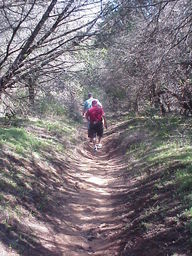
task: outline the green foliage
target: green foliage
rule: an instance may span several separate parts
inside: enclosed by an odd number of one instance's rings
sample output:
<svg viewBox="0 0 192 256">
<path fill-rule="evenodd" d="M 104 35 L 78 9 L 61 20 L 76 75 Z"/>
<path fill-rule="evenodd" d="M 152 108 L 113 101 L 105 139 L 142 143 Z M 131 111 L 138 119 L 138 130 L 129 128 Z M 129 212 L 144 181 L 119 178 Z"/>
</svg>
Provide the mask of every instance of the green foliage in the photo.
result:
<svg viewBox="0 0 192 256">
<path fill-rule="evenodd" d="M 192 158 L 191 154 L 187 157 L 188 158 L 183 160 L 186 161 L 186 167 L 181 169 L 178 169 L 176 173 L 176 179 L 178 186 L 178 188 L 183 197 L 185 202 L 189 205 L 190 209 L 189 208 L 190 216 L 191 218 L 192 216 L 192 195 Z"/>
<path fill-rule="evenodd" d="M 107 55 L 107 50 L 103 48 L 101 49 L 97 49 L 86 51 L 81 51 L 78 56 L 78 57 L 82 62 L 83 60 L 84 68 L 81 72 L 78 73 L 78 78 L 80 83 L 82 87 L 82 95 L 84 100 L 87 99 L 88 92 L 92 92 L 94 97 L 98 98 L 102 101 L 103 101 L 104 93 L 102 82 L 100 78 L 101 70 L 104 64 L 104 61 Z"/>
<path fill-rule="evenodd" d="M 158 197 L 159 191 L 173 189 L 173 195 L 176 194 L 182 199 L 184 207 L 191 212 L 192 202 L 192 139 L 191 120 L 175 116 L 163 117 L 155 116 L 149 117 L 140 117 L 136 119 L 124 118 L 128 120 L 127 125 L 122 135 L 122 143 L 126 141 L 126 137 L 133 136 L 134 133 L 140 134 L 136 139 L 129 142 L 127 152 L 126 151 L 127 157 L 134 159 L 135 165 L 130 168 L 134 168 L 135 175 L 154 175 L 160 172 L 161 174 L 159 178 L 155 180 L 153 187 L 153 191 L 151 195 L 154 200 L 158 201 Z M 135 171 L 138 165 L 138 172 Z"/>
<path fill-rule="evenodd" d="M 126 92 L 125 88 L 115 87 L 110 88 L 112 87 L 108 88 L 106 92 L 107 92 L 108 97 L 112 97 L 111 98 L 117 101 L 118 100 L 122 100 L 126 98 Z"/>
<path fill-rule="evenodd" d="M 52 120 L 34 119 L 28 120 L 18 119 L 17 124 L 18 127 L 10 126 L 12 124 L 9 124 L 9 127 L 4 127 L 0 128 L 0 148 L 6 148 L 17 154 L 22 156 L 26 156 L 30 153 L 35 153 L 41 154 L 44 150 L 48 149 L 54 145 L 57 151 L 62 151 L 66 148 L 66 143 L 61 141 L 53 141 L 53 136 L 60 138 L 67 136 L 68 137 L 68 141 L 72 140 L 72 135 L 75 131 L 76 123 L 67 117 L 63 116 L 62 120 Z M 42 132 L 42 134 L 39 138 L 39 128 L 41 129 L 40 136 Z M 24 128 L 24 125 L 28 127 L 29 131 Z M 44 134 L 49 133 L 49 136 Z"/>
<path fill-rule="evenodd" d="M 48 131 L 55 135 L 57 134 L 61 136 L 62 135 L 71 135 L 75 130 L 76 123 L 71 120 L 72 119 L 65 118 L 61 121 L 54 121 L 54 122 L 50 120 L 51 121 L 38 120 L 36 123 L 37 126 L 44 128 Z"/>
<path fill-rule="evenodd" d="M 31 134 L 26 132 L 24 129 L 25 128 L 17 128 L 14 127 L 10 128 L 0 128 L 0 144 L 5 145 L 5 144 L 9 145 L 13 148 L 15 149 L 16 153 L 21 154 L 22 154 L 26 151 L 39 151 L 40 149 L 45 143 L 41 141 L 36 138 Z"/>
<path fill-rule="evenodd" d="M 62 104 L 58 102 L 52 97 L 48 98 L 45 98 L 38 100 L 36 104 L 35 109 L 38 114 L 42 116 L 61 116 L 66 115 L 66 109 Z"/>
<path fill-rule="evenodd" d="M 115 37 L 120 35 L 123 32 L 127 34 L 131 31 L 133 26 L 133 22 L 131 16 L 129 12 L 129 8 L 125 8 L 125 6 L 117 1 L 108 1 L 106 7 L 103 17 L 103 18 L 99 25 L 100 31 L 96 38 L 96 45 L 100 47 L 106 47 L 106 48 L 112 45 Z M 127 4 L 129 5 L 128 1 Z"/>
<path fill-rule="evenodd" d="M 11 122 L 8 124 L 1 122 L 0 133 L 0 171 L 0 211 L 2 228 L 4 229 L 4 236 L 9 242 L 8 233 L 15 232 L 14 239 L 11 239 L 8 245 L 11 249 L 15 249 L 22 254 L 22 245 L 24 240 L 29 239 L 29 233 L 33 240 L 31 229 L 24 238 L 22 233 L 18 232 L 16 225 L 23 225 L 23 219 L 37 218 L 44 218 L 43 212 L 48 211 L 48 208 L 57 205 L 57 200 L 55 200 L 55 188 L 63 187 L 62 175 L 58 175 L 58 170 L 63 169 L 64 158 L 66 153 L 66 147 L 68 147 L 67 152 L 70 153 L 70 145 L 76 143 L 74 136 L 77 124 L 66 116 L 62 116 L 62 118 L 51 120 L 40 119 L 32 117 L 28 119 L 17 119 L 17 127 L 13 126 Z M 25 231 L 29 227 L 26 225 Z M 33 243 L 36 241 L 29 240 Z M 1 235 L 3 234 L 1 230 Z"/>
</svg>

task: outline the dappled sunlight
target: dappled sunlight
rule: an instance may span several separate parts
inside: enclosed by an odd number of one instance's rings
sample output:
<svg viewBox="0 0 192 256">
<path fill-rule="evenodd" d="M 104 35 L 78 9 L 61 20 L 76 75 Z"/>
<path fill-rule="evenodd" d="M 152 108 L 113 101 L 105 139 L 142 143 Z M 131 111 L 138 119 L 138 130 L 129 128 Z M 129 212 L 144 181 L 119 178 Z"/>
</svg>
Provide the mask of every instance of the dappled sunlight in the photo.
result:
<svg viewBox="0 0 192 256">
<path fill-rule="evenodd" d="M 101 185 L 106 185 L 106 181 L 104 179 L 97 177 L 93 177 L 95 176 L 88 178 L 87 182 L 88 181 L 92 183 L 100 186 Z"/>
<path fill-rule="evenodd" d="M 115 222 L 115 218 L 109 218 L 113 213 L 114 209 L 113 204 L 110 198 L 109 185 L 114 179 L 111 175 L 118 167 L 114 161 L 106 161 L 104 156 L 100 152 L 100 156 L 95 156 L 91 150 L 84 148 L 75 151 L 71 157 L 69 154 L 67 162 L 58 152 L 46 151 L 42 151 L 40 155 L 33 154 L 31 160 L 24 161 L 23 157 L 17 158 L 12 156 L 3 158 L 4 167 L 7 172 L 8 178 L 4 177 L 4 182 L 8 183 L 10 176 L 9 172 L 10 166 L 10 158 L 15 164 L 13 168 L 13 184 L 6 187 L 13 195 L 20 204 L 19 214 L 22 214 L 22 220 L 24 224 L 20 226 L 20 230 L 24 229 L 30 235 L 23 247 L 29 246 L 28 253 L 33 254 L 37 248 L 41 248 L 42 255 L 57 255 L 57 251 L 59 256 L 63 252 L 68 252 L 72 255 L 81 255 L 78 253 L 84 253 L 90 249 L 89 239 L 94 240 L 103 236 L 97 232 L 90 239 L 90 230 L 95 229 L 105 222 L 108 226 L 105 232 L 110 232 L 110 230 L 117 230 L 118 226 Z M 15 194 L 14 190 L 17 190 L 17 186 L 25 176 L 26 184 L 23 189 L 19 189 L 19 194 Z M 30 241 L 30 237 L 34 237 L 36 245 L 34 248 Z M 15 176 L 16 170 L 21 165 L 19 175 Z M 17 247 L 21 247 L 22 241 L 17 240 Z M 97 251 L 101 247 L 97 245 Z M 49 160 L 44 163 L 44 159 Z"/>
<path fill-rule="evenodd" d="M 1 166 L 3 170 L 0 185 L 2 193 L 0 198 L 3 211 L 2 216 L 3 221 L 0 227 L 0 234 L 4 245 L 7 249 L 3 250 L 11 253 L 10 244 L 18 256 L 24 250 L 24 256 L 48 255 L 59 256 L 63 255 L 78 256 L 96 255 L 101 256 L 127 255 L 142 256 L 142 248 L 146 248 L 145 256 L 156 255 L 162 247 L 165 252 L 167 249 L 166 244 L 178 246 L 183 243 L 187 236 L 182 219 L 179 214 L 185 210 L 178 199 L 177 201 L 173 192 L 177 183 L 184 181 L 187 189 L 191 183 L 190 149 L 182 154 L 182 160 L 179 154 L 175 149 L 171 154 L 167 155 L 164 147 L 154 145 L 145 148 L 141 140 L 153 143 L 140 133 L 131 136 L 128 134 L 127 139 L 118 139 L 118 135 L 114 141 L 112 129 L 103 140 L 103 149 L 93 152 L 93 145 L 87 141 L 79 144 L 76 148 L 68 150 L 66 154 L 61 151 L 55 151 L 54 147 L 42 149 L 41 152 L 33 152 L 29 158 L 25 159 L 20 155 L 13 154 L 9 151 L 0 153 Z M 180 168 L 185 164 L 185 173 L 181 173 Z M 127 122 L 120 125 L 125 129 Z M 176 171 L 177 179 L 173 179 Z M 162 164 L 166 160 L 167 165 Z M 182 231 L 183 237 L 179 236 Z M 146 249 L 150 247 L 151 251 Z"/>
</svg>

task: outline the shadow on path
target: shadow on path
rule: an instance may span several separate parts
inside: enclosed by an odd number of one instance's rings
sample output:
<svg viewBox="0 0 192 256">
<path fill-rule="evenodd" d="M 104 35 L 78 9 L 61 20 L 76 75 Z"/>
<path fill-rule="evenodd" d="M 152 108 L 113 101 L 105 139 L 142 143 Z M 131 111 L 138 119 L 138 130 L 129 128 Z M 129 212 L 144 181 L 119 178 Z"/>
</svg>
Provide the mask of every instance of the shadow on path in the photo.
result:
<svg viewBox="0 0 192 256">
<path fill-rule="evenodd" d="M 162 171 L 157 171 L 149 175 L 137 176 L 138 166 L 144 165 L 143 161 L 136 166 L 130 164 L 128 172 L 128 164 L 123 155 L 116 134 L 111 130 L 103 141 L 104 145 L 103 149 L 95 153 L 91 144 L 85 142 L 79 145 L 67 158 L 52 152 L 44 152 L 44 157 L 48 164 L 44 165 L 35 159 L 22 161 L 10 155 L 0 155 L 1 165 L 7 171 L 0 183 L 0 187 L 5 195 L 14 196 L 17 203 L 21 206 L 23 213 L 30 213 L 30 217 L 26 218 L 21 216 L 20 220 L 12 217 L 10 222 L 2 221 L 0 225 L 0 235 L 2 244 L 6 247 L 7 255 L 42 256 L 85 256 L 90 255 L 105 256 L 161 256 L 177 254 L 189 256 L 188 248 L 184 249 L 187 236 L 183 223 L 174 218 L 181 212 L 181 204 L 174 199 L 173 188 L 169 186 L 158 189 L 158 193 L 154 189 L 157 181 L 161 179 Z M 18 169 L 26 170 L 23 174 L 24 180 L 18 176 Z M 12 184 L 6 182 L 6 176 L 13 180 Z M 135 141 L 139 140 L 139 135 Z"/>
</svg>

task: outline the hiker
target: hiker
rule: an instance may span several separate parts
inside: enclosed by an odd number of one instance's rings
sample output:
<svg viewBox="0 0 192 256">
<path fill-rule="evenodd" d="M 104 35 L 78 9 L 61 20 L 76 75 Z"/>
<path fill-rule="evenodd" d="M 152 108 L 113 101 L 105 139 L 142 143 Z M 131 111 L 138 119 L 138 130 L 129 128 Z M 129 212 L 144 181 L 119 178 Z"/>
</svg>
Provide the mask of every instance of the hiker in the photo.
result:
<svg viewBox="0 0 192 256">
<path fill-rule="evenodd" d="M 88 136 L 94 143 L 94 149 L 97 150 L 97 148 L 102 148 L 101 139 L 103 135 L 103 123 L 104 121 L 104 126 L 107 130 L 107 124 L 105 114 L 102 107 L 99 105 L 98 104 L 97 100 L 93 100 L 92 102 L 92 106 L 86 113 L 86 118 L 90 123 L 88 131 Z M 98 138 L 98 144 L 96 144 L 96 135 Z"/>
<path fill-rule="evenodd" d="M 90 109 L 92 106 L 92 102 L 93 100 L 97 100 L 98 105 L 102 107 L 102 105 L 99 101 L 98 99 L 94 99 L 92 95 L 92 93 L 88 93 L 88 99 L 84 102 L 83 111 L 83 116 L 85 116 L 85 115 L 89 108 Z"/>
<path fill-rule="evenodd" d="M 88 95 L 88 99 L 84 102 L 83 113 L 82 113 L 84 118 L 85 116 L 86 118 L 86 114 L 88 110 L 92 107 L 92 101 L 95 100 L 97 101 L 98 106 L 102 107 L 102 104 L 97 99 L 93 98 L 92 93 L 89 92 Z M 87 130 L 88 128 L 88 136 L 90 139 L 90 142 L 92 142 L 92 138 L 90 138 L 89 134 L 89 129 L 90 123 L 88 119 Z"/>
</svg>

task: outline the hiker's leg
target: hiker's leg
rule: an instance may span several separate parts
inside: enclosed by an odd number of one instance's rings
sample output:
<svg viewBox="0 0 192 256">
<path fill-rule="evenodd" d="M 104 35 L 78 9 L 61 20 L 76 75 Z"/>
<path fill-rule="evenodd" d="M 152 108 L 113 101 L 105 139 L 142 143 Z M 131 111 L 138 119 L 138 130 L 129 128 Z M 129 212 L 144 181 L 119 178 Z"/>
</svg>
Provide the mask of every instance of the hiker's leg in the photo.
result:
<svg viewBox="0 0 192 256">
<path fill-rule="evenodd" d="M 94 137 L 93 142 L 94 146 L 94 150 L 98 151 L 97 150 L 97 144 L 96 137 Z"/>
<path fill-rule="evenodd" d="M 96 139 L 96 135 L 97 133 L 95 124 L 91 124 L 90 127 L 90 131 L 92 139 L 93 145 L 94 145 L 94 149 L 97 150 Z"/>
<path fill-rule="evenodd" d="M 103 134 L 103 123 L 101 122 L 99 122 L 97 128 L 98 143 L 98 148 L 101 148 L 102 146 L 101 141 Z"/>
<path fill-rule="evenodd" d="M 90 142 L 94 142 L 96 134 L 95 136 L 95 133 L 94 129 L 93 124 L 92 126 L 89 122 L 88 133 L 88 137 L 90 138 Z"/>
<path fill-rule="evenodd" d="M 89 133 L 90 142 L 93 142 L 95 144 L 96 139 L 96 135 L 95 131 L 94 126 L 95 125 L 91 124 L 89 126 L 88 135 Z"/>
<path fill-rule="evenodd" d="M 96 134 L 97 135 L 95 128 L 95 126 L 93 126 L 93 142 L 95 148 L 96 146 L 97 138 Z"/>
<path fill-rule="evenodd" d="M 102 148 L 102 144 L 101 141 L 102 137 L 100 136 L 98 136 L 98 141 L 97 148 L 100 149 Z"/>
<path fill-rule="evenodd" d="M 93 140 L 93 136 L 90 125 L 90 122 L 88 120 L 88 127 L 87 125 L 88 131 L 88 138 L 90 138 L 90 142 L 94 141 Z"/>
</svg>

